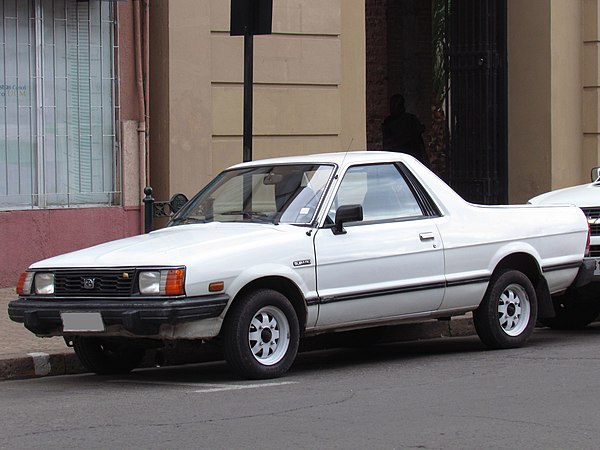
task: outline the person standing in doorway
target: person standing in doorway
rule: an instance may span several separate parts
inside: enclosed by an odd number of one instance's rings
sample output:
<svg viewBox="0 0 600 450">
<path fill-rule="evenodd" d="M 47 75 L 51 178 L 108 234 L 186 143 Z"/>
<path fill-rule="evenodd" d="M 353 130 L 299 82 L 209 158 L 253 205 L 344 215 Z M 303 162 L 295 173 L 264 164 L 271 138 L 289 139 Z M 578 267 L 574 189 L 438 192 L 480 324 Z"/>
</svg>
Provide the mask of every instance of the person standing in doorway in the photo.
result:
<svg viewBox="0 0 600 450">
<path fill-rule="evenodd" d="M 406 112 L 404 96 L 395 93 L 390 100 L 390 114 L 386 118 L 382 124 L 383 146 L 383 150 L 393 151 L 407 153 L 416 158 L 424 164 L 429 167 L 429 162 L 422 135 L 425 129 L 424 126 L 414 114 Z"/>
</svg>

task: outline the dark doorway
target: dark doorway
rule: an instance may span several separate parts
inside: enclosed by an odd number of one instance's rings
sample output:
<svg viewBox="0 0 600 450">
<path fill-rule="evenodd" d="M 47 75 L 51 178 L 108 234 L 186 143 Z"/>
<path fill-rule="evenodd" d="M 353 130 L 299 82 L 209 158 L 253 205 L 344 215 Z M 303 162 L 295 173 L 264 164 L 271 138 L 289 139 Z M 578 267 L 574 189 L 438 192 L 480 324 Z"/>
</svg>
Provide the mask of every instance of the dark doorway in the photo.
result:
<svg viewBox="0 0 600 450">
<path fill-rule="evenodd" d="M 507 199 L 507 99 L 506 0 L 366 0 L 367 70 L 367 144 L 369 149 L 383 149 L 381 124 L 389 112 L 389 98 L 398 93 L 405 97 L 407 111 L 415 114 L 426 129 L 423 135 L 432 169 L 441 176 L 468 201 L 485 204 L 505 203 Z"/>
</svg>

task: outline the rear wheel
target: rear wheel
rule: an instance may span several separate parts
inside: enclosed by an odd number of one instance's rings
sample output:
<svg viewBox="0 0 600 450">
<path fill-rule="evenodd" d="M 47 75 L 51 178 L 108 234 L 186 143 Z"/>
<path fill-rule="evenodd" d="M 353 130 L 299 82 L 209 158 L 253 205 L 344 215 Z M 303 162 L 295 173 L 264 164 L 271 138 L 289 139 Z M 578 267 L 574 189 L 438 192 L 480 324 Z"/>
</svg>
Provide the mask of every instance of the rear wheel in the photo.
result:
<svg viewBox="0 0 600 450">
<path fill-rule="evenodd" d="M 77 336 L 73 340 L 73 347 L 75 352 L 83 366 L 88 370 L 100 375 L 119 374 L 127 373 L 139 366 L 145 354 L 144 349 L 116 341 L 112 341 L 94 337 Z"/>
<path fill-rule="evenodd" d="M 287 371 L 295 359 L 299 343 L 299 327 L 297 315 L 293 307 L 286 297 L 280 293 L 269 289 L 260 289 L 249 294 L 235 303 L 227 316 L 224 328 L 224 351 L 226 360 L 235 371 L 247 378 L 258 379 L 279 377 Z"/>
<path fill-rule="evenodd" d="M 512 348 L 524 345 L 533 331 L 537 315 L 537 301 L 535 291 L 531 282 L 527 276 L 516 270 L 505 270 L 493 276 L 481 304 L 473 314 L 475 328 L 481 340 L 487 345 L 493 348 Z"/>
</svg>

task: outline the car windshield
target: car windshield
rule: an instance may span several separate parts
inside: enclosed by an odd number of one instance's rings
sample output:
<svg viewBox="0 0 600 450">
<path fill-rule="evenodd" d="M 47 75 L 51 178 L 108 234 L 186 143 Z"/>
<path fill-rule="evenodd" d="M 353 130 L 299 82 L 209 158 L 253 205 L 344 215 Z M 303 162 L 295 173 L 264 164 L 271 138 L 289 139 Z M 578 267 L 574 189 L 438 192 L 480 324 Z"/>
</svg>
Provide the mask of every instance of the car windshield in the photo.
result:
<svg viewBox="0 0 600 450">
<path fill-rule="evenodd" d="M 274 165 L 235 169 L 223 172 L 218 176 L 179 211 L 170 222 L 169 226 L 196 223 L 219 222 L 236 222 L 285 223 L 303 225 L 309 225 L 313 221 L 324 191 L 334 169 L 333 165 L 297 164 L 293 165 Z"/>
</svg>

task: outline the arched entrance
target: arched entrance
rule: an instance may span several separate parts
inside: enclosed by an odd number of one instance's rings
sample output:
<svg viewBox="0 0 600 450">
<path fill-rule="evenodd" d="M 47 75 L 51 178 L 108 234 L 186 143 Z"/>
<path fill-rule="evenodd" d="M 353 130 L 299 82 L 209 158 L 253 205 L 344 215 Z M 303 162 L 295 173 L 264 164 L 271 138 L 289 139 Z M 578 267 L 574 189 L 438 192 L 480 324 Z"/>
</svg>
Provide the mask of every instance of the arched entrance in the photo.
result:
<svg viewBox="0 0 600 450">
<path fill-rule="evenodd" d="M 367 144 L 369 149 L 384 149 L 381 124 L 389 112 L 389 100 L 393 94 L 400 94 L 405 98 L 406 110 L 415 115 L 425 127 L 423 135 L 432 168 L 465 198 L 472 202 L 488 204 L 506 203 L 507 199 L 507 65 L 506 38 L 506 0 L 366 0 L 367 70 Z"/>
</svg>

